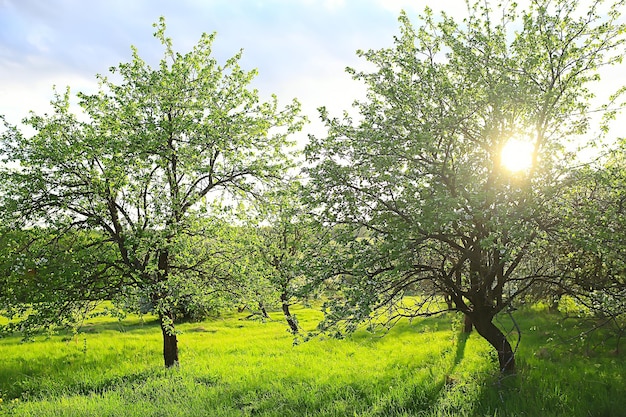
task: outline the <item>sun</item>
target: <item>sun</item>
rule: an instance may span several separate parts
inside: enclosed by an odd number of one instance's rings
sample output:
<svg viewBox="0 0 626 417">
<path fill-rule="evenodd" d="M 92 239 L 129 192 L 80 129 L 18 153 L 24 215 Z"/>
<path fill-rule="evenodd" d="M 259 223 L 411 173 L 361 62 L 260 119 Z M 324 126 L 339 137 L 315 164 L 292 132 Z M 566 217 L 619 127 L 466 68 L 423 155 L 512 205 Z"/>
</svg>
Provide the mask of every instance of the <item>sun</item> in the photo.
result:
<svg viewBox="0 0 626 417">
<path fill-rule="evenodd" d="M 502 149 L 500 156 L 501 165 L 509 171 L 514 173 L 518 172 L 525 171 L 531 168 L 533 161 L 533 157 L 534 147 L 532 143 L 517 139 L 510 139 Z"/>
</svg>

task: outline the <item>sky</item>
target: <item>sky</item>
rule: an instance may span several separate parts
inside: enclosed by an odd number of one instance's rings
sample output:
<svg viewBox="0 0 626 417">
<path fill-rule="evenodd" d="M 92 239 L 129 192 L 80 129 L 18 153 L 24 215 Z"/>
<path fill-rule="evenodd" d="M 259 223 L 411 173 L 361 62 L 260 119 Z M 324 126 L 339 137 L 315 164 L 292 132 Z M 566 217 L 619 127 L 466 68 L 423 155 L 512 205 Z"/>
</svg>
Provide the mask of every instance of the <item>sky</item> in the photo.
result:
<svg viewBox="0 0 626 417">
<path fill-rule="evenodd" d="M 345 72 L 345 66 L 356 66 L 362 60 L 356 56 L 356 49 L 380 48 L 391 45 L 399 27 L 397 19 L 402 8 L 417 14 L 426 4 L 419 1 L 389 0 L 92 0 L 0 0 L 0 114 L 4 114 L 11 123 L 17 123 L 31 110 L 42 112 L 47 110 L 55 84 L 61 92 L 68 84 L 74 93 L 80 91 L 94 91 L 97 87 L 95 75 L 108 73 L 108 68 L 131 59 L 131 45 L 136 46 L 143 60 L 156 64 L 162 56 L 161 44 L 153 37 L 153 24 L 163 15 L 166 20 L 168 37 L 172 37 L 176 51 L 186 52 L 198 41 L 202 33 L 217 33 L 213 54 L 222 62 L 243 48 L 241 64 L 245 69 L 257 68 L 259 73 L 253 85 L 265 96 L 275 93 L 285 104 L 295 97 L 301 102 L 310 119 L 318 119 L 316 108 L 323 105 L 340 109 L 349 107 L 362 88 Z M 463 4 L 463 0 L 454 0 L 450 3 Z"/>
<path fill-rule="evenodd" d="M 167 35 L 173 39 L 175 51 L 186 52 L 197 42 L 203 32 L 218 34 L 213 48 L 215 56 L 221 63 L 243 48 L 241 64 L 244 69 L 258 68 L 259 74 L 253 85 L 265 96 L 275 93 L 285 105 L 295 97 L 302 103 L 304 112 L 312 122 L 305 130 L 307 134 L 320 128 L 316 109 L 324 104 L 334 114 L 349 108 L 354 99 L 363 95 L 362 87 L 345 72 L 346 66 L 357 67 L 365 62 L 355 54 L 357 49 L 377 49 L 393 45 L 393 37 L 399 33 L 398 15 L 404 9 L 415 23 L 418 14 L 428 5 L 437 13 L 442 10 L 458 19 L 466 16 L 465 0 L 152 0 L 0 0 L 0 115 L 5 115 L 9 122 L 16 124 L 32 110 L 39 114 L 48 111 L 54 85 L 62 92 L 68 84 L 73 92 L 94 92 L 97 88 L 95 74 L 108 74 L 108 68 L 131 59 L 131 44 L 137 47 L 142 58 L 155 65 L 162 56 L 161 44 L 153 36 L 153 24 L 162 16 L 166 17 Z M 621 79 L 626 72 L 624 66 L 610 74 L 610 79 Z"/>
</svg>

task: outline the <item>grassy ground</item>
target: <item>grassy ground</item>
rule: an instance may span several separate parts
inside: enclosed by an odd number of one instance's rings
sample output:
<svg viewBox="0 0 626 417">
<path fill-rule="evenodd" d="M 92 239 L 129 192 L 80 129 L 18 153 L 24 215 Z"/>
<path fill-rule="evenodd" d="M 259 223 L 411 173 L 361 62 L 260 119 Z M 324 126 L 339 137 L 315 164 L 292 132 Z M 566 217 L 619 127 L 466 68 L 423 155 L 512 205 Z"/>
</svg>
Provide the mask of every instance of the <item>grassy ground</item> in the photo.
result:
<svg viewBox="0 0 626 417">
<path fill-rule="evenodd" d="M 384 337 L 361 332 L 346 340 L 317 339 L 295 346 L 279 313 L 268 323 L 246 320 L 237 315 L 214 320 L 179 325 L 181 368 L 167 371 L 162 367 L 160 330 L 155 322 L 142 322 L 135 318 L 120 322 L 99 320 L 86 326 L 76 335 L 39 336 L 34 342 L 23 343 L 16 337 L 0 339 L 0 415 L 35 416 L 414 416 L 626 416 L 626 365 L 623 356 L 610 351 L 615 347 L 591 344 L 589 340 L 564 344 L 559 339 L 580 333 L 580 329 L 565 326 L 552 314 L 528 311 L 515 313 L 524 334 L 518 353 L 518 374 L 502 379 L 497 376 L 495 356 L 487 344 L 476 334 L 466 337 L 459 334 L 460 318 L 453 315 L 401 323 Z M 315 311 L 301 309 L 295 311 L 304 327 L 313 328 L 320 317 Z M 511 322 L 503 319 L 502 327 L 511 328 Z"/>
</svg>

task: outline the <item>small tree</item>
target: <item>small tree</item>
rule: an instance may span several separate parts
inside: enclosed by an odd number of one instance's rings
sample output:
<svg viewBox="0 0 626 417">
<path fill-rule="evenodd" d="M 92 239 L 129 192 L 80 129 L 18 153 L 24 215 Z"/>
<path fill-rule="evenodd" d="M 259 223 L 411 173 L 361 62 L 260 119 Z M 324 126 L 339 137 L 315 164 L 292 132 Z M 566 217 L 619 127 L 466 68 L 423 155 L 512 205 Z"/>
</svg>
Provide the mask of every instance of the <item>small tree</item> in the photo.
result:
<svg viewBox="0 0 626 417">
<path fill-rule="evenodd" d="M 312 259 L 324 256 L 322 230 L 307 210 L 301 199 L 302 187 L 299 182 L 293 181 L 288 184 L 266 195 L 266 203 L 262 206 L 257 219 L 253 263 L 258 275 L 263 277 L 265 281 L 264 287 L 276 296 L 291 332 L 295 335 L 299 333 L 300 329 L 296 316 L 290 311 L 290 306 L 314 294 L 316 286 L 308 267 Z"/>
<path fill-rule="evenodd" d="M 450 308 L 468 315 L 476 329 L 497 351 L 501 372 L 515 370 L 515 360 L 511 344 L 492 319 L 551 271 L 531 259 L 536 248 L 541 246 L 560 219 L 554 199 L 568 187 L 567 172 L 573 157 L 563 148 L 568 139 L 588 132 L 588 112 L 592 95 L 587 85 L 598 79 L 598 68 L 621 60 L 624 26 L 617 23 L 621 1 L 601 13 L 599 0 L 582 11 L 579 2 L 568 0 L 533 0 L 527 10 L 520 13 L 514 3 L 496 12 L 485 2 L 468 3 L 469 16 L 461 24 L 445 14 L 436 19 L 428 8 L 415 29 L 405 14 L 400 15 L 401 33 L 393 48 L 358 53 L 377 68 L 372 72 L 348 71 L 367 86 L 367 99 L 355 104 L 359 117 L 331 118 L 323 107 L 320 115 L 330 129 L 327 138 L 312 138 L 307 153 L 311 168 L 311 195 L 321 207 L 324 221 L 343 230 L 342 247 L 326 265 L 342 283 L 342 290 L 328 308 L 326 326 L 344 323 L 348 331 L 382 310 L 387 318 L 435 314 L 448 309 L 441 297 L 449 296 Z M 529 167 L 514 173 L 502 165 L 502 151 L 514 137 L 531 147 Z M 418 294 L 413 303 L 402 303 L 405 294 Z"/>
<path fill-rule="evenodd" d="M 194 286 L 207 294 L 222 289 L 225 281 L 219 269 L 230 259 L 224 253 L 222 228 L 215 218 L 224 211 L 225 203 L 246 198 L 282 176 L 291 165 L 288 136 L 303 126 L 297 101 L 281 109 L 275 97 L 263 103 L 249 85 L 257 72 L 240 69 L 241 51 L 221 65 L 211 56 L 214 35 L 203 34 L 196 46 L 186 54 L 174 53 L 171 40 L 165 36 L 165 24 L 162 18 L 156 26 L 155 37 L 164 45 L 165 55 L 157 68 L 151 68 L 133 48 L 133 61 L 111 68 L 115 81 L 98 75 L 101 88 L 97 94 L 78 94 L 82 116 L 70 112 L 70 94 L 54 95 L 52 115 L 32 115 L 23 121 L 37 133 L 28 138 L 15 127 L 7 126 L 2 138 L 3 158 L 17 168 L 3 170 L 4 214 L 12 216 L 13 223 L 27 228 L 42 223 L 54 234 L 62 235 L 74 230 L 97 231 L 89 243 L 70 248 L 77 253 L 89 248 L 96 253 L 113 253 L 113 258 L 99 256 L 91 261 L 88 276 L 102 270 L 115 270 L 116 281 L 112 282 L 103 275 L 94 280 L 74 281 L 81 291 L 74 292 L 62 287 L 48 296 L 60 308 L 89 295 L 89 299 L 106 299 L 114 292 L 132 288 L 144 295 L 153 305 L 162 329 L 165 367 L 179 364 L 177 338 L 173 323 L 181 286 Z M 31 304 L 30 315 L 49 314 L 50 319 L 56 318 L 53 310 L 39 310 L 39 304 Z"/>
</svg>

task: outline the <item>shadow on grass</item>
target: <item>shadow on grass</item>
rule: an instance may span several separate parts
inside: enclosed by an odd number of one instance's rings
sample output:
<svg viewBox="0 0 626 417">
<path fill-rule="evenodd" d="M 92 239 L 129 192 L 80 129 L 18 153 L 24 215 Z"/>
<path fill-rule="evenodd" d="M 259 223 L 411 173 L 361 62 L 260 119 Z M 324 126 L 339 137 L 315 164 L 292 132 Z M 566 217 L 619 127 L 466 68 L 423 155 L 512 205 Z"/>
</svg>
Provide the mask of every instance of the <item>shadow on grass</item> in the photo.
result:
<svg viewBox="0 0 626 417">
<path fill-rule="evenodd" d="M 98 323 L 87 323 L 79 327 L 78 333 L 100 333 L 106 331 L 131 332 L 152 331 L 155 327 L 159 327 L 158 319 L 154 318 L 146 320 L 118 321 L 113 321 Z"/>
<path fill-rule="evenodd" d="M 35 341 L 25 341 L 18 335 L 2 340 L 0 348 L 21 345 L 22 355 L 5 360 L 0 369 L 0 398 L 41 398 L 61 392 L 65 394 L 82 394 L 99 393 L 112 388 L 121 382 L 145 379 L 151 373 L 144 367 L 138 366 L 132 372 L 128 372 L 128 367 L 117 367 L 122 364 L 121 352 L 127 353 L 123 344 L 92 348 L 92 334 L 97 337 L 116 338 L 119 333 L 132 332 L 134 336 L 151 336 L 160 332 L 157 322 L 108 322 L 84 325 L 77 333 L 67 330 L 61 330 L 51 337 L 42 333 L 35 336 Z M 54 357 L 46 353 L 47 349 L 55 351 Z"/>
<path fill-rule="evenodd" d="M 464 357 L 465 353 L 465 349 L 467 341 L 470 335 L 470 333 L 461 332 L 458 336 L 456 345 L 457 344 L 454 361 L 453 365 L 450 371 L 451 372 L 457 367 Z"/>
<path fill-rule="evenodd" d="M 46 357 L 16 360 L 4 364 L 0 376 L 0 391 L 4 397 L 9 399 L 18 398 L 42 398 L 62 394 L 99 394 L 107 390 L 112 389 L 122 383 L 131 383 L 144 380 L 157 371 L 156 367 L 148 367 L 130 372 L 126 369 L 116 370 L 115 364 L 119 361 L 119 353 L 111 352 L 98 357 L 96 361 L 86 359 L 79 353 L 66 355 L 53 359 Z M 111 364 L 107 368 L 105 364 Z"/>
<path fill-rule="evenodd" d="M 586 359 L 573 357 L 558 363 L 548 363 L 543 366 L 540 361 L 527 364 L 523 359 L 518 361 L 518 370 L 516 374 L 494 376 L 486 383 L 476 403 L 477 415 L 492 415 L 505 416 L 528 415 L 584 417 L 611 417 L 624 416 L 626 401 L 623 378 L 619 370 L 612 364 L 590 363 L 580 366 Z"/>
<path fill-rule="evenodd" d="M 456 347 L 450 366 L 446 372 L 439 375 L 433 374 L 431 370 L 429 377 L 420 379 L 418 378 L 410 383 L 408 388 L 401 396 L 394 398 L 393 396 L 376 404 L 375 411 L 369 414 L 373 416 L 420 415 L 427 413 L 426 416 L 432 414 L 440 401 L 446 396 L 448 389 L 457 382 L 450 377 L 464 358 L 467 341 L 470 335 L 469 333 L 459 333 L 457 338 Z"/>
</svg>

